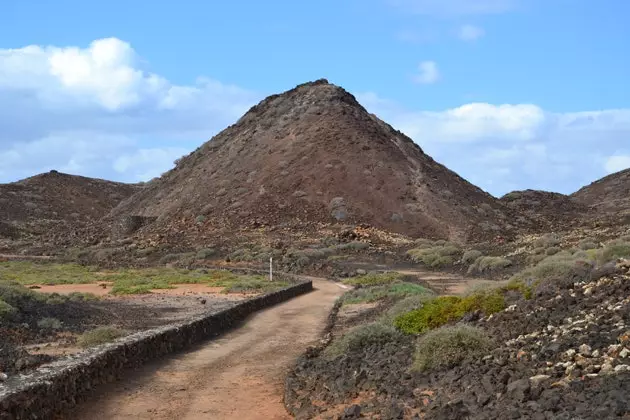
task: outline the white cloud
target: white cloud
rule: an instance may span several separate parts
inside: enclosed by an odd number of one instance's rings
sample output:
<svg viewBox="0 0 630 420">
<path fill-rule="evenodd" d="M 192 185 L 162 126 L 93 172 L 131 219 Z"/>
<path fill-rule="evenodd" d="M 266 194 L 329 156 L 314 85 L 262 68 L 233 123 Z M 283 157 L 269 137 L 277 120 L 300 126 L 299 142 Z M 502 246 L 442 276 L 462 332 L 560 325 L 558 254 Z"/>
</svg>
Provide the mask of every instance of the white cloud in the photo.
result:
<svg viewBox="0 0 630 420">
<path fill-rule="evenodd" d="M 95 41 L 85 48 L 34 45 L 16 49 L 0 49 L 0 182 L 10 181 L 39 172 L 52 169 L 129 181 L 152 176 L 169 168 L 176 154 L 190 150 L 237 119 L 260 98 L 258 94 L 206 78 L 200 78 L 192 84 L 177 85 L 158 75 L 144 70 L 140 65 L 141 60 L 129 44 L 116 38 L 108 38 Z M 156 168 L 149 168 L 151 158 Z M 123 165 L 134 160 L 135 164 Z"/>
<path fill-rule="evenodd" d="M 391 4 L 412 13 L 424 15 L 437 16 L 475 15 L 494 14 L 504 13 L 511 10 L 518 6 L 518 0 L 388 0 Z"/>
<path fill-rule="evenodd" d="M 460 27 L 458 32 L 458 36 L 461 40 L 469 42 L 474 41 L 484 36 L 485 32 L 483 28 L 473 25 L 467 24 Z"/>
<path fill-rule="evenodd" d="M 371 93 L 358 96 L 366 108 L 415 140 L 426 153 L 472 182 L 496 195 L 501 195 L 515 189 L 542 189 L 570 193 L 608 173 L 630 167 L 630 155 L 616 152 L 626 146 L 630 134 L 630 109 L 619 109 L 596 111 L 564 113 L 551 113 L 531 104 L 510 104 L 496 105 L 484 103 L 473 103 L 437 112 L 413 111 Z"/>
<path fill-rule="evenodd" d="M 630 155 L 614 155 L 609 157 L 606 161 L 604 166 L 606 171 L 610 174 L 630 168 Z"/>
<path fill-rule="evenodd" d="M 413 76 L 413 82 L 421 84 L 432 84 L 437 82 L 440 78 L 440 73 L 437 64 L 433 61 L 422 61 L 418 67 L 419 73 Z"/>
<path fill-rule="evenodd" d="M 135 181 L 140 181 L 150 179 L 158 176 L 173 166 L 173 162 L 178 158 L 188 153 L 188 149 L 173 147 L 164 147 L 166 148 L 138 149 L 131 153 L 121 155 L 113 162 L 113 169 L 120 173 L 130 174 Z"/>
</svg>

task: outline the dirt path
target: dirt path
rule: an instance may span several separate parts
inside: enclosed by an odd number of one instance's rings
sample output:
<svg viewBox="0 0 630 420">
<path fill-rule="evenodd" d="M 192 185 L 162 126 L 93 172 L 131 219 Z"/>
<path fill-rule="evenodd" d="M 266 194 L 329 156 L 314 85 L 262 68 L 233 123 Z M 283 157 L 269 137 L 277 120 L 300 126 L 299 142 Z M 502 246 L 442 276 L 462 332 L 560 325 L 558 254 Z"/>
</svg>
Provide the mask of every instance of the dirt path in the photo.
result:
<svg viewBox="0 0 630 420">
<path fill-rule="evenodd" d="M 313 341 L 317 340 L 325 325 L 328 314 L 335 300 L 344 290 L 334 283 L 321 280 L 313 279 L 315 291 L 258 313 L 247 319 L 243 326 L 189 352 L 152 364 L 130 373 L 128 377 L 99 391 L 99 395 L 77 409 L 68 417 L 74 419 L 222 419 L 290 419 L 284 408 L 282 400 L 284 376 L 291 364 Z"/>
</svg>

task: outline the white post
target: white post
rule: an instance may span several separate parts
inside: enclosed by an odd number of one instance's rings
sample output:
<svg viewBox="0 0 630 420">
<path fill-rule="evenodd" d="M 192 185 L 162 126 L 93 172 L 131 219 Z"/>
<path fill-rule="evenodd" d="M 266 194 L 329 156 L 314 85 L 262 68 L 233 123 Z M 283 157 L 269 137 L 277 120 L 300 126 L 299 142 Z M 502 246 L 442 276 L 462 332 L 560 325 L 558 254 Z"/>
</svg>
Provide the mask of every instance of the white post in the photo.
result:
<svg viewBox="0 0 630 420">
<path fill-rule="evenodd" d="M 269 274 L 270 281 L 273 281 L 273 257 L 270 257 Z"/>
</svg>

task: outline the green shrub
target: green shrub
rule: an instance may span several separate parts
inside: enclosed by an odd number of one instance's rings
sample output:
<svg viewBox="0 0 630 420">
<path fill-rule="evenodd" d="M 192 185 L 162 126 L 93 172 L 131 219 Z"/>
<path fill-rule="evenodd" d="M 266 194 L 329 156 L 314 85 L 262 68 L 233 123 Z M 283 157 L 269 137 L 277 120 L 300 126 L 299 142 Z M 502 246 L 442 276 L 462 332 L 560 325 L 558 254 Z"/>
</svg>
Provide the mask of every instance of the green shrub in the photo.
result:
<svg viewBox="0 0 630 420">
<path fill-rule="evenodd" d="M 413 262 L 420 263 L 430 267 L 436 268 L 451 265 L 455 262 L 455 257 L 461 253 L 461 248 L 451 244 L 446 244 L 441 246 L 436 246 L 428 248 L 418 248 L 409 250 L 407 254 Z"/>
<path fill-rule="evenodd" d="M 440 296 L 425 302 L 421 308 L 415 310 L 397 317 L 394 322 L 395 326 L 403 332 L 409 334 L 419 334 L 434 329 L 451 322 L 461 319 L 467 312 L 480 311 L 487 315 L 502 311 L 505 307 L 504 290 L 499 288 L 493 288 L 476 291 L 464 297 L 450 296 Z"/>
<path fill-rule="evenodd" d="M 48 295 L 45 301 L 46 304 L 51 305 L 59 305 L 63 304 L 67 302 L 67 298 L 57 293 L 52 293 Z"/>
<path fill-rule="evenodd" d="M 12 305 L 11 305 L 0 299 L 0 319 L 8 317 L 17 311 L 16 310 Z"/>
<path fill-rule="evenodd" d="M 532 266 L 536 265 L 548 257 L 544 254 L 538 254 L 536 255 L 531 255 L 526 258 L 526 264 Z"/>
<path fill-rule="evenodd" d="M 352 242 L 347 243 L 331 246 L 330 248 L 337 251 L 354 250 L 360 250 L 369 248 L 370 245 L 367 243 L 358 241 L 354 241 Z"/>
<path fill-rule="evenodd" d="M 421 308 L 426 301 L 432 299 L 434 296 L 432 292 L 428 294 L 421 294 L 408 296 L 399 301 L 386 311 L 378 321 L 384 323 L 391 325 L 394 325 L 395 319 L 401 315 Z"/>
<path fill-rule="evenodd" d="M 579 248 L 584 251 L 598 248 L 598 244 L 593 241 L 588 240 L 584 240 L 579 243 Z"/>
<path fill-rule="evenodd" d="M 509 260 L 501 257 L 489 256 L 483 256 L 476 259 L 474 263 L 469 266 L 468 271 L 469 274 L 478 273 L 482 273 L 493 272 L 508 267 L 513 263 Z"/>
<path fill-rule="evenodd" d="M 575 272 L 577 261 L 584 261 L 578 257 L 563 251 L 555 255 L 546 258 L 533 267 L 529 267 L 513 276 L 511 280 L 516 281 L 520 281 L 526 284 L 531 285 L 556 278 L 564 278 Z"/>
<path fill-rule="evenodd" d="M 557 247 L 549 247 L 551 248 L 547 248 L 545 253 L 547 256 L 551 256 L 561 252 L 561 248 Z"/>
<path fill-rule="evenodd" d="M 197 224 L 201 224 L 206 221 L 206 216 L 202 215 L 198 215 L 195 219 L 195 220 Z"/>
<path fill-rule="evenodd" d="M 549 247 L 558 246 L 561 242 L 560 238 L 558 235 L 554 234 L 546 234 L 541 237 L 535 240 L 534 244 L 538 247 L 543 247 L 547 248 Z"/>
<path fill-rule="evenodd" d="M 78 345 L 85 348 L 91 347 L 110 342 L 127 334 L 125 331 L 114 327 L 100 327 L 93 330 L 84 333 L 78 337 L 77 342 Z"/>
<path fill-rule="evenodd" d="M 613 261 L 617 260 L 619 258 L 626 258 L 630 257 L 630 243 L 619 243 L 608 245 L 602 249 L 599 258 L 599 262 L 602 264 Z"/>
<path fill-rule="evenodd" d="M 544 255 L 546 252 L 546 248 L 544 247 L 539 247 L 535 248 L 534 251 L 533 251 L 535 255 Z"/>
<path fill-rule="evenodd" d="M 374 302 L 385 298 L 396 299 L 400 299 L 414 295 L 433 295 L 432 291 L 422 286 L 415 284 L 414 283 L 402 283 L 394 283 L 390 285 L 371 287 L 364 287 L 350 291 L 343 295 L 341 299 L 344 305 L 350 304 L 367 303 Z"/>
<path fill-rule="evenodd" d="M 417 248 L 429 248 L 435 246 L 434 241 L 424 238 L 420 238 L 414 241 L 414 246 Z"/>
<path fill-rule="evenodd" d="M 482 252 L 477 250 L 467 250 L 463 255 L 461 259 L 464 264 L 471 264 L 475 262 L 478 258 L 483 256 Z"/>
<path fill-rule="evenodd" d="M 401 281 L 404 275 L 396 272 L 386 272 L 380 273 L 372 272 L 367 274 L 350 279 L 344 280 L 345 284 L 357 286 L 364 286 L 364 287 L 381 285 L 388 284 Z"/>
<path fill-rule="evenodd" d="M 460 325 L 451 327 L 443 327 L 430 332 L 419 338 L 414 356 L 413 370 L 425 370 L 439 368 L 450 368 L 457 365 L 467 358 L 481 358 L 494 348 L 495 344 L 485 332 L 481 328 L 465 325 Z"/>
<path fill-rule="evenodd" d="M 99 297 L 91 293 L 75 292 L 73 292 L 69 294 L 68 293 L 67 298 L 69 301 L 78 302 L 94 301 L 99 300 Z"/>
<path fill-rule="evenodd" d="M 382 345 L 394 341 L 400 337 L 400 333 L 393 327 L 382 323 L 372 323 L 354 328 L 332 342 L 324 351 L 324 356 L 330 359 L 332 359 L 344 354 L 357 351 L 372 345 Z"/>
<path fill-rule="evenodd" d="M 62 328 L 63 326 L 62 322 L 59 320 L 55 318 L 43 318 L 37 322 L 37 326 L 42 329 L 58 330 Z"/>
<path fill-rule="evenodd" d="M 206 248 L 198 251 L 197 250 L 196 257 L 197 259 L 202 260 L 209 259 L 215 256 L 216 255 L 216 251 L 214 249 L 210 248 Z"/>
</svg>

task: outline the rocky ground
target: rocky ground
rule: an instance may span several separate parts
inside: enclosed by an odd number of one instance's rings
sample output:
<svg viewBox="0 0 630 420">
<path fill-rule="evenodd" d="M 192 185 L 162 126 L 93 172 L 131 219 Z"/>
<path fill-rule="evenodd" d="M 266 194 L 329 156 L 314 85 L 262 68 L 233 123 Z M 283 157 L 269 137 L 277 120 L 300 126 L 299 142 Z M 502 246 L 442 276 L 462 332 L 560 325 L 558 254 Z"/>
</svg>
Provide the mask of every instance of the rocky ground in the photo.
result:
<svg viewBox="0 0 630 420">
<path fill-rule="evenodd" d="M 627 400 L 630 382 L 630 262 L 626 262 L 590 273 L 577 267 L 571 276 L 544 283 L 537 287 L 531 299 L 519 299 L 502 311 L 488 317 L 476 314 L 465 317 L 462 323 L 482 327 L 496 344 L 484 357 L 470 357 L 452 368 L 436 368 L 426 371 L 411 371 L 416 337 L 400 334 L 331 359 L 316 349 L 309 352 L 299 362 L 287 381 L 286 404 L 296 418 L 378 418 L 493 419 L 502 418 L 563 419 L 619 418 L 630 415 L 630 406 Z"/>
<path fill-rule="evenodd" d="M 97 300 L 86 301 L 66 298 L 53 292 L 45 294 L 51 298 L 33 300 L 32 305 L 24 305 L 19 315 L 11 318 L 3 318 L 0 327 L 0 372 L 7 375 L 27 371 L 64 355 L 78 352 L 82 350 L 77 344 L 78 337 L 83 333 L 103 326 L 114 327 L 126 333 L 134 332 L 180 321 L 205 312 L 221 310 L 228 307 L 244 297 L 239 295 L 218 295 L 210 293 L 188 292 L 184 294 L 150 294 L 120 297 L 108 297 Z M 62 287 L 64 293 L 68 293 L 71 289 Z M 80 288 L 85 285 L 67 285 Z M 51 292 L 55 287 L 49 287 Z"/>
</svg>

